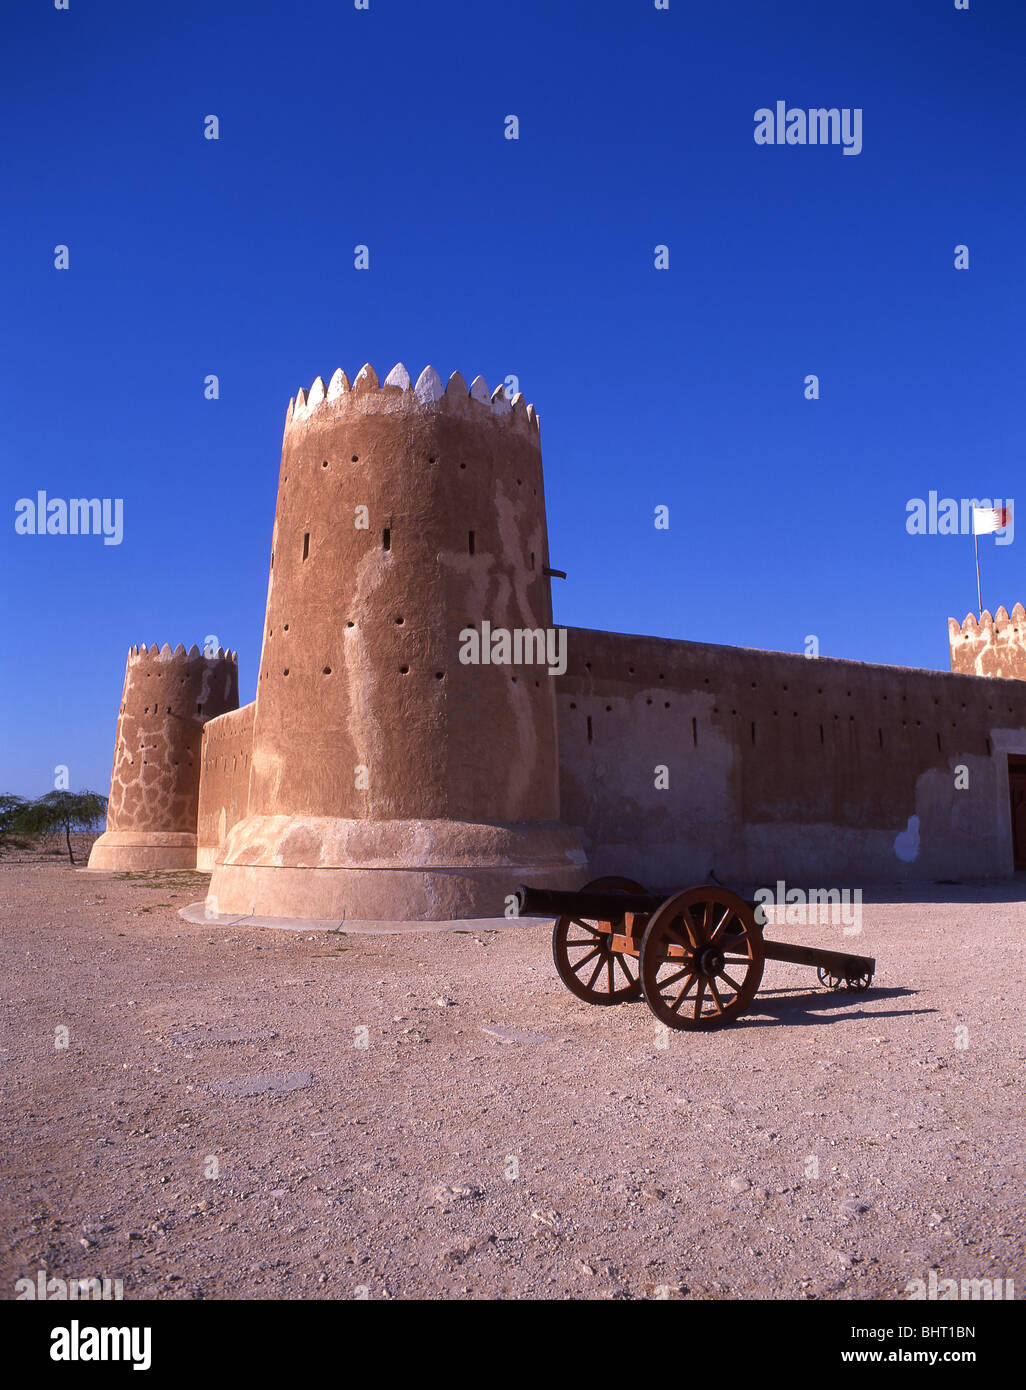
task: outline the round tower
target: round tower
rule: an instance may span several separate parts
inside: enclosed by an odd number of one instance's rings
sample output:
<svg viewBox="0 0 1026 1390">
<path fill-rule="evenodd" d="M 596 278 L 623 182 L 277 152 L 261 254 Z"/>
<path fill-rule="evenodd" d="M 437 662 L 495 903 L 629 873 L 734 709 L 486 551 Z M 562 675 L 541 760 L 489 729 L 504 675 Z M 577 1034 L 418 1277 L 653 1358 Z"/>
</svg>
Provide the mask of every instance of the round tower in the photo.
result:
<svg viewBox="0 0 1026 1390">
<path fill-rule="evenodd" d="M 446 387 L 430 366 L 414 386 L 400 365 L 380 384 L 368 364 L 351 383 L 341 370 L 290 401 L 284 435 L 254 726 L 248 815 L 231 830 L 215 862 L 208 903 L 209 911 L 292 917 L 434 920 L 500 913 L 517 881 L 574 887 L 586 865 L 578 834 L 560 824 L 555 702 L 549 661 L 537 662 L 538 640 L 553 642 L 539 426 L 533 406 L 454 373 Z M 493 649 L 495 633 L 511 633 L 509 651 Z M 534 649 L 515 645 L 516 632 L 533 634 Z"/>
<path fill-rule="evenodd" d="M 194 645 L 187 654 L 181 643 L 174 649 L 155 645 L 130 648 L 118 720 L 106 831 L 96 840 L 89 858 L 90 870 L 195 869 L 201 735 L 205 721 L 238 707 L 237 654 L 218 650 L 214 657 L 204 657 Z"/>
</svg>

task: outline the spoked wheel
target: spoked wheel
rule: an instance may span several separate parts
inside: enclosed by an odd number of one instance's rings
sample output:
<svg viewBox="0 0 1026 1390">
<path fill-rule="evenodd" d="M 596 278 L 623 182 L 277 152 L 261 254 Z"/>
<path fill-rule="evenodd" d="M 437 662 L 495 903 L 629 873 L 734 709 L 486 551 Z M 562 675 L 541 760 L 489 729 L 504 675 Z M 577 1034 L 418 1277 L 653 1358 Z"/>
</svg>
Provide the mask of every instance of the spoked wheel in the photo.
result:
<svg viewBox="0 0 1026 1390">
<path fill-rule="evenodd" d="M 861 973 L 849 975 L 846 979 L 845 983 L 849 991 L 856 992 L 862 992 L 868 989 L 872 982 L 874 975 L 870 972 L 866 971 Z"/>
<path fill-rule="evenodd" d="M 656 1017 L 670 1029 L 705 1030 L 731 1022 L 748 1008 L 761 982 L 765 958 L 762 932 L 751 906 L 731 891 L 715 886 L 702 886 L 681 892 L 668 899 L 650 919 L 641 944 L 640 973 L 645 998 Z"/>
<path fill-rule="evenodd" d="M 609 933 L 600 929 L 598 920 L 562 915 L 555 924 L 552 943 L 554 963 L 561 980 L 574 995 L 590 1004 L 607 1005 L 639 1000 L 642 991 L 636 958 L 612 952 Z M 630 879 L 607 875 L 589 882 L 581 891 L 601 891 L 631 893 L 645 893 L 645 888 Z"/>
<path fill-rule="evenodd" d="M 838 975 L 819 966 L 817 970 L 817 976 L 821 984 L 828 988 L 837 990 L 845 988 L 852 992 L 864 992 L 872 984 L 873 974 L 867 971 L 855 974 L 845 975 Z"/>
</svg>

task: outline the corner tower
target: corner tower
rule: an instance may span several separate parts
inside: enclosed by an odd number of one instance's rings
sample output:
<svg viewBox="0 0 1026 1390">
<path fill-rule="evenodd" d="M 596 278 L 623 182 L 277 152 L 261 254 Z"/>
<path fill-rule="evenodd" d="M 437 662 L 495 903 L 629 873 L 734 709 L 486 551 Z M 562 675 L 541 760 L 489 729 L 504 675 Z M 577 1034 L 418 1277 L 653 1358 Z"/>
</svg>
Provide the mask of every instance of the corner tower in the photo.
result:
<svg viewBox="0 0 1026 1390">
<path fill-rule="evenodd" d="M 462 664 L 460 633 L 466 629 L 550 630 L 551 603 L 538 419 L 524 399 L 453 374 L 446 387 L 430 366 L 414 386 L 400 365 L 381 384 L 368 364 L 351 383 L 341 370 L 297 395 L 286 416 L 254 726 L 248 815 L 230 832 L 216 859 L 208 901 L 209 911 L 292 917 L 432 920 L 503 913 L 505 897 L 519 880 L 571 887 L 579 882 L 586 860 L 577 833 L 560 825 L 554 689 L 547 665 Z"/>
<path fill-rule="evenodd" d="M 238 679 L 236 654 L 219 650 L 214 657 L 204 657 L 194 645 L 187 654 L 183 646 L 155 645 L 130 648 L 116 732 L 115 749 L 106 830 L 94 844 L 87 867 L 97 870 L 195 869 L 201 737 L 205 721 L 238 707 Z"/>
<path fill-rule="evenodd" d="M 998 607 L 993 617 L 985 609 L 979 622 L 973 612 L 960 624 L 953 617 L 948 620 L 951 670 L 956 673 L 1022 680 L 1026 679 L 1026 610 L 1021 603 L 1016 603 L 1010 614 L 1003 606 Z"/>
</svg>

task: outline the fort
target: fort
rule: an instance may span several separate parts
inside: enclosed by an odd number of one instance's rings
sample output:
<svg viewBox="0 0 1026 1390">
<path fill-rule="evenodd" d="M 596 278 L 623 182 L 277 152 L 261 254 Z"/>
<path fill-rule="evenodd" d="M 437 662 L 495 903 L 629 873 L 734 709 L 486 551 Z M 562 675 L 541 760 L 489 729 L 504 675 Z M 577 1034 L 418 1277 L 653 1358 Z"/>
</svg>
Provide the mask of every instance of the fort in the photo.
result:
<svg viewBox="0 0 1026 1390">
<path fill-rule="evenodd" d="M 463 659 L 467 631 L 550 634 L 553 628 L 539 417 L 521 394 L 425 369 L 415 384 L 400 364 L 381 382 L 368 364 L 351 381 L 342 370 L 296 394 L 286 413 L 256 699 L 239 709 L 236 656 L 142 647 L 130 650 L 118 723 L 108 824 L 90 859 L 90 868 L 199 868 L 210 872 L 209 918 L 443 920 L 500 915 L 515 883 L 572 888 L 599 874 L 626 874 L 655 888 L 705 881 L 850 885 L 910 879 L 1003 876 L 1026 864 L 1026 616 L 1022 607 L 950 623 L 951 673 L 573 628 L 560 629 L 560 672 L 532 662 L 534 642 L 476 663 Z"/>
</svg>

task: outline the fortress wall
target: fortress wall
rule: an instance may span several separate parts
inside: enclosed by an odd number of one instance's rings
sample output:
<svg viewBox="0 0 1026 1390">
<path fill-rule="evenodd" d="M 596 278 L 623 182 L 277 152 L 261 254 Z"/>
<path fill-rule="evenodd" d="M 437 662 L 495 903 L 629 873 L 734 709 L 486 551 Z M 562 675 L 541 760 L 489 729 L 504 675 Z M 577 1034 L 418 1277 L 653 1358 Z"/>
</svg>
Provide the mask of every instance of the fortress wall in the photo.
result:
<svg viewBox="0 0 1026 1390">
<path fill-rule="evenodd" d="M 1021 603 L 1016 603 L 1010 615 L 1004 607 L 998 607 L 993 617 L 985 609 L 979 622 L 972 613 L 960 624 L 954 619 L 948 619 L 951 670 L 962 674 L 1026 680 L 1026 610 Z"/>
<path fill-rule="evenodd" d="M 1005 875 L 1012 871 L 1007 755 L 1026 752 L 1026 686 L 959 675 L 577 629 L 568 630 L 568 671 L 557 681 L 562 819 L 583 829 L 591 874 L 625 873 L 657 889 L 705 881 L 711 869 L 724 882 L 773 885 L 780 878 L 813 887 L 854 887 L 872 881 Z M 669 788 L 655 789 L 656 765 L 668 768 Z M 967 769 L 968 788 L 954 787 L 959 765 Z"/>
<path fill-rule="evenodd" d="M 231 828 L 246 815 L 248 808 L 249 783 L 255 708 L 255 701 L 210 721 L 204 727 L 200 758 L 201 766 L 197 836 L 197 868 L 206 873 L 213 869 L 216 852 Z"/>
</svg>

